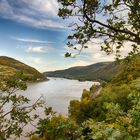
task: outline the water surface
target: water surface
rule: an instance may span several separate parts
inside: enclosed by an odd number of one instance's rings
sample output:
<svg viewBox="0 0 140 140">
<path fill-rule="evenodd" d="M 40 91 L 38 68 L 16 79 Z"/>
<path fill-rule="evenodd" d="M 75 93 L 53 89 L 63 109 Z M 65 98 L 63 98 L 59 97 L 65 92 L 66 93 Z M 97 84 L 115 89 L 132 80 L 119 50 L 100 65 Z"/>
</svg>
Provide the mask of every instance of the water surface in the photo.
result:
<svg viewBox="0 0 140 140">
<path fill-rule="evenodd" d="M 83 89 L 89 89 L 94 83 L 97 84 L 96 82 L 92 83 L 94 82 L 87 81 L 81 82 L 77 80 L 70 80 L 62 78 L 49 78 L 49 81 L 40 82 L 38 83 L 34 83 L 29 85 L 27 90 L 22 92 L 19 93 L 21 93 L 28 97 L 32 102 L 34 102 L 41 96 L 43 96 L 45 100 L 47 106 L 51 106 L 53 109 L 55 111 L 64 115 L 67 115 L 68 109 L 68 107 L 70 100 L 77 99 L 79 100 L 82 94 Z"/>
<path fill-rule="evenodd" d="M 21 94 L 25 96 L 31 100 L 31 104 L 32 104 L 41 96 L 43 96 L 43 98 L 47 107 L 51 106 L 53 109 L 53 111 L 57 111 L 55 112 L 65 115 L 69 114 L 68 113 L 68 108 L 70 100 L 77 99 L 78 101 L 81 97 L 83 89 L 88 89 L 94 84 L 100 84 L 97 82 L 93 82 L 87 81 L 81 82 L 77 80 L 70 80 L 62 78 L 49 78 L 49 81 L 47 81 L 36 83 L 29 84 L 27 90 L 25 91 L 20 91 L 20 95 Z M 33 111 L 33 115 L 35 113 L 39 114 L 42 118 L 44 117 L 44 113 L 43 108 L 40 108 L 34 112 Z M 35 128 L 30 125 L 28 125 L 24 128 L 24 133 L 32 131 L 30 130 L 35 130 Z M 30 139 L 23 136 L 18 139 L 20 140 L 26 140 Z M 33 123 L 36 124 L 36 122 Z"/>
</svg>

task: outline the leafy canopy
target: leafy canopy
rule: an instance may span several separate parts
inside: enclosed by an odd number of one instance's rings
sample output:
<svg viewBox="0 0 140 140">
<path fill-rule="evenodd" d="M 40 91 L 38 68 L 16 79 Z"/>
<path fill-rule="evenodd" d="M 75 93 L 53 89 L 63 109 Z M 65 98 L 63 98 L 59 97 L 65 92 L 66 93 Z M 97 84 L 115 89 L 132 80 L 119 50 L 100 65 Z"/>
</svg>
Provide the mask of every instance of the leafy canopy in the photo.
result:
<svg viewBox="0 0 140 140">
<path fill-rule="evenodd" d="M 100 45 L 102 50 L 109 54 L 115 51 L 116 57 L 117 58 L 121 57 L 120 52 L 121 48 L 124 47 L 126 42 L 130 42 L 131 46 L 131 50 L 129 54 L 129 55 L 133 55 L 139 51 L 140 43 L 140 0 L 109 0 L 111 1 L 105 0 L 59 0 L 57 1 L 61 4 L 61 8 L 59 10 L 58 15 L 64 19 L 71 18 L 73 18 L 70 20 L 74 22 L 69 25 L 74 28 L 73 33 L 73 34 L 68 36 L 68 47 L 73 48 L 73 49 L 78 51 L 79 55 L 83 48 L 87 48 L 89 46 L 85 45 L 90 41 L 92 41 L 96 43 L 96 39 L 98 39 Z M 64 56 L 68 57 L 72 56 L 72 54 L 68 52 Z M 82 47 L 80 49 L 75 47 L 76 44 L 78 44 Z"/>
<path fill-rule="evenodd" d="M 31 104 L 29 99 L 23 95 L 16 93 L 21 90 L 25 90 L 27 89 L 26 82 L 26 76 L 22 73 L 17 73 L 13 79 L 10 79 L 6 81 L 0 81 L 0 140 L 12 139 L 12 138 L 16 139 L 23 135 L 24 129 L 24 127 L 28 125 L 28 124 L 32 124 L 39 116 L 35 113 L 33 113 L 36 109 L 43 106 L 43 99 L 42 101 L 40 97 L 34 104 Z"/>
</svg>

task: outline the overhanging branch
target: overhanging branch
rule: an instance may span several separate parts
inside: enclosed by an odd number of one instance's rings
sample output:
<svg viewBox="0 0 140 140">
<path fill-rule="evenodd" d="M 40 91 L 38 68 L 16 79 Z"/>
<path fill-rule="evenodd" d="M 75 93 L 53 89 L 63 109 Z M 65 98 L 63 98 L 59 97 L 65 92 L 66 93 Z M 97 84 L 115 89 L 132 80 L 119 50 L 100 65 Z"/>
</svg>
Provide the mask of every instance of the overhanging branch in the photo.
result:
<svg viewBox="0 0 140 140">
<path fill-rule="evenodd" d="M 133 36 L 134 37 L 133 41 L 131 38 L 131 41 L 136 42 L 134 43 L 140 44 L 140 37 L 136 34 L 128 30 L 123 30 L 116 28 L 113 27 L 109 25 L 103 23 L 99 21 L 94 19 L 94 20 L 90 18 L 87 14 L 86 4 L 86 0 L 84 0 L 83 7 L 83 13 L 86 19 L 93 24 L 94 23 L 100 24 L 99 25 L 109 29 L 117 33 L 120 32 L 120 33 L 124 33 L 124 34 Z"/>
</svg>

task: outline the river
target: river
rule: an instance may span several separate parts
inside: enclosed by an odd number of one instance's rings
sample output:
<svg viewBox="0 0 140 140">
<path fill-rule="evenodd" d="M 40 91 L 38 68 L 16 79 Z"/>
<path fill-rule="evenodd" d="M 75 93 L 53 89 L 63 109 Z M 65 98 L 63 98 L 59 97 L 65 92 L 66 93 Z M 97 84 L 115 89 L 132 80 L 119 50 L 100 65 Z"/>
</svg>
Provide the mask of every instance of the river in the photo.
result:
<svg viewBox="0 0 140 140">
<path fill-rule="evenodd" d="M 68 113 L 68 108 L 70 100 L 76 99 L 79 100 L 82 94 L 83 89 L 88 89 L 94 84 L 100 84 L 97 82 L 83 81 L 81 82 L 77 80 L 72 80 L 61 78 L 55 78 L 49 77 L 48 79 L 50 80 L 42 82 L 41 82 L 29 84 L 27 90 L 23 91 L 19 91 L 18 95 L 19 94 L 21 94 L 31 100 L 31 104 L 32 104 L 41 96 L 43 96 L 44 101 L 45 99 L 45 104 L 48 108 L 50 105 L 53 109 L 53 111 L 55 111 L 60 114 L 65 115 L 69 114 Z M 25 133 L 35 129 L 35 128 L 29 125 L 27 125 L 24 129 L 24 131 Z M 33 113 L 39 114 L 42 118 L 44 114 L 44 112 L 42 108 L 41 108 L 37 110 Z M 28 140 L 28 138 L 24 137 L 20 137 L 19 140 Z M 36 125 L 36 122 L 35 123 Z"/>
<path fill-rule="evenodd" d="M 40 96 L 43 96 L 45 100 L 46 106 L 51 106 L 55 112 L 65 115 L 67 115 L 68 111 L 68 108 L 70 100 L 77 99 L 79 100 L 82 94 L 83 88 L 88 89 L 94 84 L 98 84 L 98 82 L 83 81 L 81 82 L 77 80 L 72 80 L 61 78 L 56 78 L 48 77 L 49 81 L 46 81 L 37 83 L 29 84 L 29 85 L 26 91 L 22 91 L 19 93 L 23 94 L 30 99 L 32 103 L 36 101 Z"/>
</svg>

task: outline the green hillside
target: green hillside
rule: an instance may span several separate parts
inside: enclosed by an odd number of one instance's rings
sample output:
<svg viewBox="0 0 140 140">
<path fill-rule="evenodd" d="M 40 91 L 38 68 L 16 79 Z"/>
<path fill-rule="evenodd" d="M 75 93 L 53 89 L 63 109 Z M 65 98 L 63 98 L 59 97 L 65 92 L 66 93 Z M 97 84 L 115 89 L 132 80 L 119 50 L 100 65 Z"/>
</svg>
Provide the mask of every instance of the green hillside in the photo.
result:
<svg viewBox="0 0 140 140">
<path fill-rule="evenodd" d="M 119 68 L 120 66 L 114 62 L 101 62 L 99 63 L 93 64 L 88 66 L 84 66 L 74 67 L 64 70 L 60 70 L 51 72 L 45 72 L 44 74 L 51 77 L 60 77 L 72 79 L 85 80 L 99 80 L 110 81 L 115 75 L 119 70 Z"/>
<path fill-rule="evenodd" d="M 29 79 L 29 80 L 33 81 L 40 80 L 44 80 L 45 78 L 45 76 L 43 75 L 38 71 L 34 68 L 27 65 L 15 59 L 8 57 L 4 56 L 0 56 L 0 80 L 3 80 L 13 76 L 18 72 L 22 71 Z"/>
</svg>

